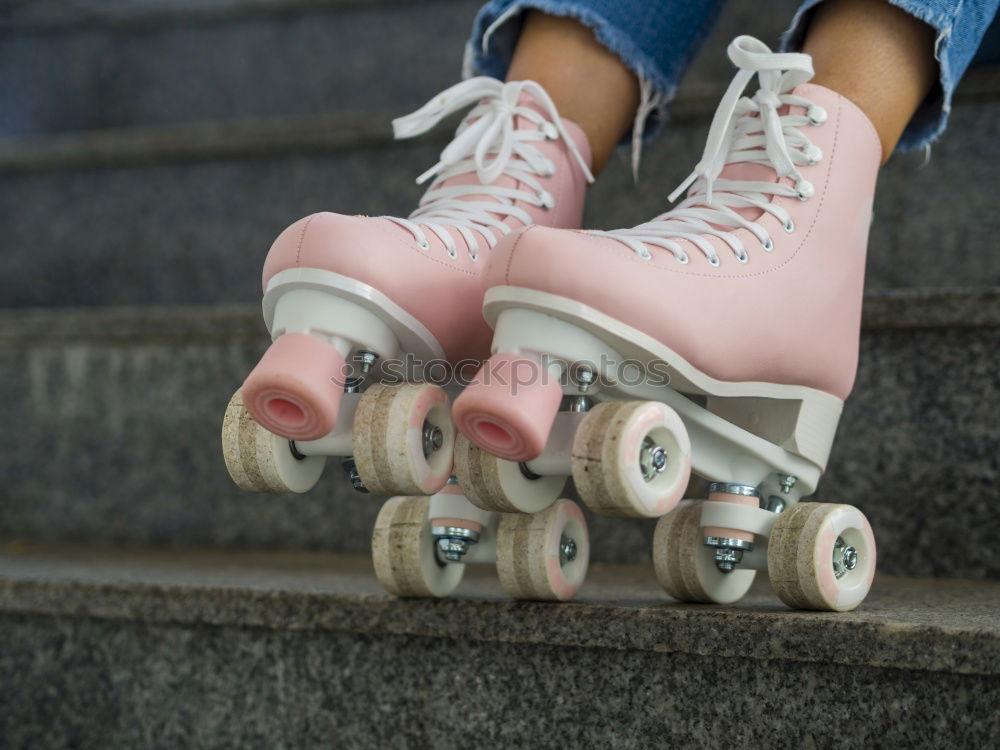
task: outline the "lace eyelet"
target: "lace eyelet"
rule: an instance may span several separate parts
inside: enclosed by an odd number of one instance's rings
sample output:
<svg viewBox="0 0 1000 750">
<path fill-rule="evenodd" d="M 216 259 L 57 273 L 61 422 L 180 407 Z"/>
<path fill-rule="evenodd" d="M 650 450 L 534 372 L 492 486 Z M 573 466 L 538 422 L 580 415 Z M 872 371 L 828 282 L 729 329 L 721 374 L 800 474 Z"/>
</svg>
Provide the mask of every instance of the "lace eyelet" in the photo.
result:
<svg viewBox="0 0 1000 750">
<path fill-rule="evenodd" d="M 812 145 L 805 153 L 808 162 L 808 166 L 814 166 L 822 160 L 823 152 L 818 146 Z"/>
<path fill-rule="evenodd" d="M 418 240 L 418 246 L 420 250 L 426 251 L 430 249 L 430 243 L 426 239 Z"/>
<path fill-rule="evenodd" d="M 807 110 L 807 116 L 812 126 L 818 126 L 824 123 L 827 119 L 828 115 L 825 109 L 818 105 L 810 105 Z"/>
<path fill-rule="evenodd" d="M 457 249 L 453 247 L 448 247 L 447 252 L 448 256 L 453 260 L 457 259 L 458 256 Z"/>
<path fill-rule="evenodd" d="M 539 128 L 547 140 L 556 140 L 559 136 L 558 130 L 551 122 L 546 122 Z"/>
<path fill-rule="evenodd" d="M 738 263 L 744 264 L 748 262 L 749 258 L 748 254 L 745 250 L 736 256 Z"/>
<path fill-rule="evenodd" d="M 652 255 L 645 246 L 639 254 L 640 259 L 647 261 L 652 260 Z"/>
<path fill-rule="evenodd" d="M 805 201 L 814 196 L 815 192 L 814 186 L 809 182 L 805 180 L 800 180 L 796 185 L 797 196 L 800 201 Z"/>
<path fill-rule="evenodd" d="M 555 207 L 556 202 L 553 196 L 548 191 L 541 191 L 537 196 L 540 203 L 540 207 L 544 210 L 548 210 Z"/>
<path fill-rule="evenodd" d="M 793 220 L 790 218 L 783 224 L 783 228 L 786 233 L 791 233 L 794 231 L 795 227 Z"/>
<path fill-rule="evenodd" d="M 477 263 L 478 261 L 479 255 L 478 251 L 474 250 L 470 250 L 470 259 L 473 263 Z"/>
<path fill-rule="evenodd" d="M 689 257 L 687 254 L 683 254 L 680 256 L 675 256 L 676 261 L 682 265 L 687 265 L 689 262 Z"/>
<path fill-rule="evenodd" d="M 712 256 L 708 258 L 708 262 L 712 267 L 718 267 L 722 264 L 718 256 Z"/>
<path fill-rule="evenodd" d="M 773 242 L 770 237 L 767 237 L 763 243 L 762 242 L 762 247 L 765 252 L 772 252 L 774 248 Z"/>
</svg>

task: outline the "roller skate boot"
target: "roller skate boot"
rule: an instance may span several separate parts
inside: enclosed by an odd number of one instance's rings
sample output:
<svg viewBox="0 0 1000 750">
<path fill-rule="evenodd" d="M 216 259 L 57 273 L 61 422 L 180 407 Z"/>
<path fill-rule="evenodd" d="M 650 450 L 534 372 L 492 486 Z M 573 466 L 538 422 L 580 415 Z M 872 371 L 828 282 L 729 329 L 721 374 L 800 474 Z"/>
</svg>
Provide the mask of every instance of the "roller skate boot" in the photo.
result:
<svg viewBox="0 0 1000 750">
<path fill-rule="evenodd" d="M 313 214 L 291 225 L 274 241 L 263 270 L 263 312 L 273 343 L 230 403 L 223 424 L 223 449 L 232 478 L 244 489 L 301 493 L 316 485 L 328 456 L 339 457 L 356 489 L 382 495 L 402 493 L 384 506 L 375 531 L 373 551 L 379 577 L 389 591 L 402 595 L 444 595 L 456 584 L 465 563 L 496 560 L 504 584 L 516 597 L 565 598 L 578 586 L 586 569 L 586 528 L 578 509 L 567 501 L 534 520 L 535 552 L 514 554 L 513 539 L 523 540 L 525 529 L 471 504 L 451 479 L 455 430 L 449 416 L 449 393 L 435 383 L 445 366 L 471 359 L 480 362 L 488 353 L 492 332 L 482 319 L 482 275 L 493 247 L 504 236 L 534 223 L 567 228 L 580 227 L 585 186 L 591 181 L 589 145 L 581 128 L 560 116 L 543 88 L 530 80 L 506 83 L 490 78 L 472 78 L 442 92 L 419 110 L 393 122 L 397 138 L 422 135 L 447 115 L 472 107 L 435 165 L 417 179 L 431 185 L 409 218 Z M 566 530 L 577 551 L 557 571 L 547 571 L 549 535 L 558 543 Z M 524 566 L 534 567 L 534 578 L 522 576 Z"/>
<path fill-rule="evenodd" d="M 455 465 L 504 460 L 543 482 L 571 475 L 583 500 L 598 513 L 658 517 L 653 558 L 659 579 L 669 594 L 684 601 L 733 602 L 744 596 L 758 570 L 767 570 L 778 595 L 792 607 L 837 610 L 854 609 L 868 593 L 875 567 L 875 544 L 867 519 L 853 506 L 796 502 L 814 491 L 827 462 L 839 417 L 856 372 L 866 247 L 881 146 L 872 124 L 854 104 L 831 90 L 813 84 L 810 56 L 771 52 L 763 43 L 744 35 L 729 45 L 729 56 L 739 69 L 714 115 L 702 161 L 670 199 L 689 190 L 677 207 L 634 229 L 582 233 L 533 227 L 505 240 L 493 253 L 483 314 L 495 330 L 491 358 L 456 401 L 452 416 L 463 435 Z M 711 482 L 707 501 L 682 500 L 691 472 Z M 751 98 L 741 94 L 756 75 L 759 88 Z"/>
</svg>

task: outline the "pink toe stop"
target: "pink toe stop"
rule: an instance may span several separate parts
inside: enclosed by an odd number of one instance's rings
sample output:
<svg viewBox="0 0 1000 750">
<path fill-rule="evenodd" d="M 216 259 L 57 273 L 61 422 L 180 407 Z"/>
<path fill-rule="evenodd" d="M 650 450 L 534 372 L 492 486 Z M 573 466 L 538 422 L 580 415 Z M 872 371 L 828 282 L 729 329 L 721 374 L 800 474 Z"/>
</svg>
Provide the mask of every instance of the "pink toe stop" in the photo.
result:
<svg viewBox="0 0 1000 750">
<path fill-rule="evenodd" d="M 325 340 L 306 334 L 284 334 L 274 341 L 243 384 L 242 393 L 246 408 L 257 422 L 266 429 L 280 436 L 297 440 L 313 440 L 327 435 L 335 425 L 343 391 L 346 372 L 344 357 Z"/>
<path fill-rule="evenodd" d="M 526 461 L 536 458 L 543 450 L 562 399 L 562 389 L 557 377 L 547 370 L 539 360 L 507 354 L 497 354 L 488 359 L 472 382 L 454 402 L 453 417 L 457 426 L 470 441 L 484 450 L 503 459 L 514 461 Z"/>
</svg>

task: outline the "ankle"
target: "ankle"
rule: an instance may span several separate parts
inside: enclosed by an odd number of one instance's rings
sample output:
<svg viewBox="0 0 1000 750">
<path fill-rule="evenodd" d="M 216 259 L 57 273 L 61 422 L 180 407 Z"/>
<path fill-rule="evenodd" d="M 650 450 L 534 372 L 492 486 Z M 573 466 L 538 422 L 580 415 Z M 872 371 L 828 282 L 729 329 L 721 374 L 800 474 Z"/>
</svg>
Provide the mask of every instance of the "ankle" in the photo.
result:
<svg viewBox="0 0 1000 750">
<path fill-rule="evenodd" d="M 639 85 L 635 74 L 624 65 L 620 59 L 598 42 L 591 29 L 570 18 L 556 17 L 536 11 L 528 11 L 506 80 L 530 79 L 542 85 L 554 102 L 561 116 L 576 123 L 586 135 L 591 150 L 595 175 L 601 170 L 618 143 L 631 126 L 640 98 Z"/>
<path fill-rule="evenodd" d="M 882 164 L 887 161 L 911 118 L 931 89 L 937 76 L 937 64 L 934 58 L 934 33 L 932 28 L 915 17 L 883 0 L 829 0 L 818 7 L 809 27 L 802 51 L 811 55 L 816 73 L 812 82 L 835 91 L 853 102 L 866 114 L 878 133 L 882 146 Z"/>
</svg>

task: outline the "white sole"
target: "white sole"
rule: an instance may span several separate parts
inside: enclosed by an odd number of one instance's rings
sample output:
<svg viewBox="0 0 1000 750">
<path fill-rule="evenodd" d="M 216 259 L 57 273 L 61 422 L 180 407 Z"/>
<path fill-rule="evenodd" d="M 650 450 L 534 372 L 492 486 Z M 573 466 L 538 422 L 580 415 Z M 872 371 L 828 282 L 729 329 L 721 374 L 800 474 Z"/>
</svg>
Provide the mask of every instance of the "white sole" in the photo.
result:
<svg viewBox="0 0 1000 750">
<path fill-rule="evenodd" d="M 490 288 L 484 299 L 484 317 L 495 330 L 493 352 L 524 353 L 571 365 L 583 362 L 602 365 L 600 374 L 606 385 L 593 394 L 598 400 L 651 399 L 665 402 L 683 416 L 694 443 L 692 459 L 695 473 L 715 481 L 738 481 L 741 474 L 757 483 L 764 481 L 764 463 L 774 471 L 799 477 L 799 491 L 792 493 L 797 497 L 812 492 L 827 462 L 844 402 L 829 394 L 809 387 L 755 382 L 728 383 L 709 377 L 666 346 L 645 334 L 581 303 L 549 293 L 507 286 Z M 618 375 L 621 362 L 635 362 L 648 371 L 664 363 L 669 369 L 669 384 L 622 382 Z M 706 396 L 704 408 L 687 396 Z"/>
<path fill-rule="evenodd" d="M 285 333 L 307 333 L 327 338 L 346 358 L 351 351 L 364 350 L 376 353 L 383 364 L 386 359 L 410 355 L 425 362 L 444 358 L 444 351 L 436 339 L 422 323 L 385 295 L 371 286 L 337 273 L 315 268 L 291 268 L 275 274 L 267 284 L 262 303 L 264 319 L 272 340 Z"/>
</svg>

